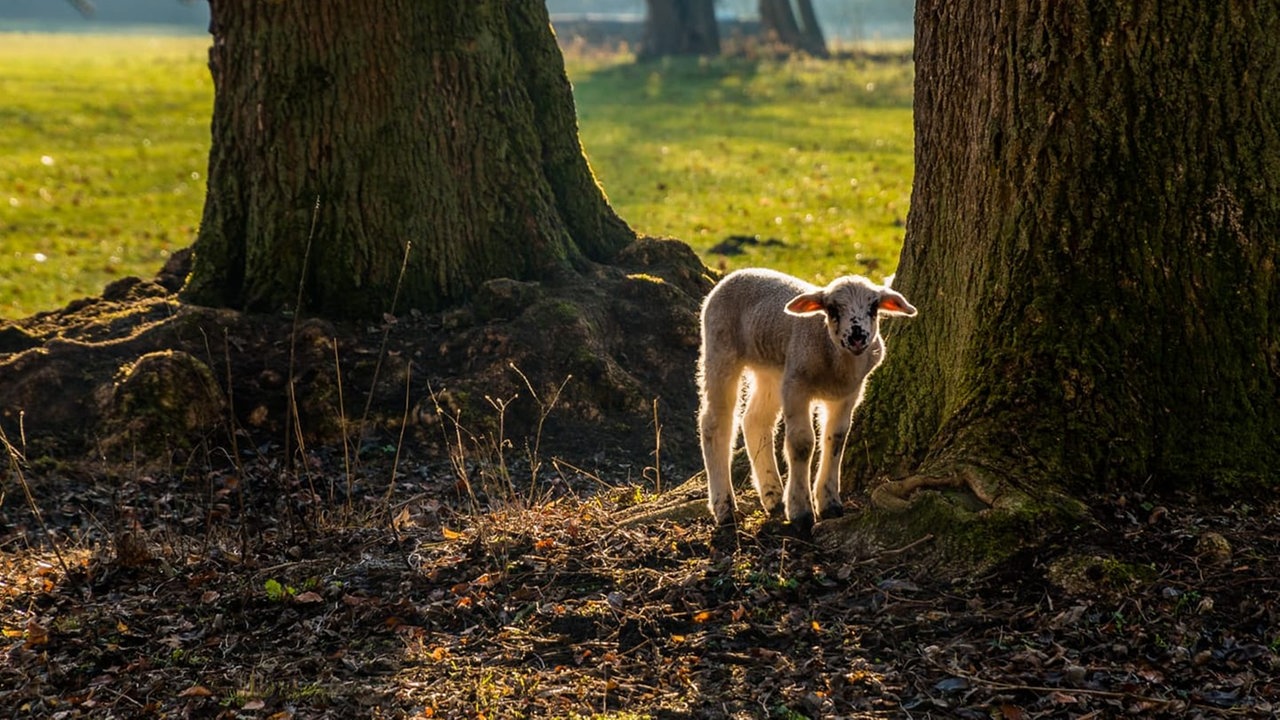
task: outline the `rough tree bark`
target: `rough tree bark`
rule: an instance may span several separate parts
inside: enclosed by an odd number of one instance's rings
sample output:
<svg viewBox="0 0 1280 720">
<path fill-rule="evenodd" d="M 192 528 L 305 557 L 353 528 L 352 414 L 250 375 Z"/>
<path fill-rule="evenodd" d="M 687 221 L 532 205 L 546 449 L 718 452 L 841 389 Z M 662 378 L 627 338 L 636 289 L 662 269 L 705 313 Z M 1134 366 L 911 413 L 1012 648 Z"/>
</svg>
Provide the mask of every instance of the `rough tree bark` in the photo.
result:
<svg viewBox="0 0 1280 720">
<path fill-rule="evenodd" d="M 1054 487 L 1076 495 L 1113 488 L 1195 488 L 1223 493 L 1280 479 L 1280 162 L 1280 13 L 1277 3 L 1136 0 L 1130 3 L 918 0 L 916 24 L 916 170 L 912 203 L 896 286 L 921 309 L 917 319 L 890 329 L 888 357 L 859 412 L 847 462 L 863 486 L 891 478 L 872 495 L 880 505 L 897 505 L 918 486 L 965 485 L 987 504 L 1042 498 Z"/>
<path fill-rule="evenodd" d="M 467 297 L 482 281 L 497 277 L 533 279 L 552 277 L 581 259 L 606 260 L 635 236 L 610 208 L 580 151 L 572 95 L 543 1 L 477 0 L 465 3 L 376 0 L 372 3 L 211 0 L 213 44 L 209 60 L 216 90 L 207 198 L 185 300 L 263 312 L 293 307 L 301 286 L 305 308 L 330 317 L 374 316 L 390 310 L 396 296 L 399 308 L 436 309 Z"/>
<path fill-rule="evenodd" d="M 760 0 L 758 7 L 763 32 L 784 46 L 805 52 L 815 57 L 825 58 L 829 56 L 824 36 L 811 0 L 797 0 L 795 9 L 793 9 L 791 0 Z"/>
<path fill-rule="evenodd" d="M 717 55 L 720 51 L 719 33 L 714 10 L 713 0 L 646 0 L 647 12 L 643 39 L 638 55 L 640 61 L 675 55 Z"/>
</svg>

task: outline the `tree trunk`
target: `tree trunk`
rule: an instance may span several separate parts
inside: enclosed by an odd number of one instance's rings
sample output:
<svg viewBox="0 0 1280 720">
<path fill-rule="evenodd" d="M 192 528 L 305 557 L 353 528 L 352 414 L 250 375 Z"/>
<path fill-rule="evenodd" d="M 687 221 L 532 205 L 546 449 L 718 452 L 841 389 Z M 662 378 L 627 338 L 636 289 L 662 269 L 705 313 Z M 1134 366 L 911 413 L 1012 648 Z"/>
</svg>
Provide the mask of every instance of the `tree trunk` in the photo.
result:
<svg viewBox="0 0 1280 720">
<path fill-rule="evenodd" d="M 760 0 L 758 7 L 762 29 L 765 35 L 783 46 L 796 50 L 801 50 L 816 57 L 828 57 L 825 39 L 812 4 L 811 0 L 798 0 L 799 21 L 790 0 Z"/>
<path fill-rule="evenodd" d="M 579 145 L 571 91 L 542 1 L 479 0 L 463 3 L 376 0 L 371 4 L 322 0 L 312 3 L 211 0 L 213 43 L 209 56 L 215 91 L 207 198 L 185 300 L 265 312 L 294 307 L 301 287 L 304 308 L 331 317 L 369 317 L 398 308 L 437 309 L 465 298 L 483 281 L 497 277 L 536 279 L 555 275 L 582 259 L 605 260 L 633 238 L 596 184 Z"/>
<path fill-rule="evenodd" d="M 968 484 L 980 498 L 994 504 L 1012 488 L 1033 497 L 1054 487 L 1080 494 L 1110 488 L 1199 488 L 1223 493 L 1280 479 L 1280 281 L 1277 277 L 1280 209 L 1280 7 L 1273 3 L 1140 0 L 1128 3 L 918 0 L 916 28 L 916 173 L 907 234 L 895 285 L 921 309 L 918 318 L 888 329 L 888 360 L 873 380 L 850 441 L 852 475 L 865 484 L 892 477 L 879 499 L 901 499 L 915 486 Z"/>
<path fill-rule="evenodd" d="M 825 58 L 829 56 L 824 35 L 819 22 L 811 0 L 797 0 L 797 6 L 802 27 L 802 50 L 815 57 Z"/>
<path fill-rule="evenodd" d="M 720 51 L 719 33 L 712 0 L 647 0 L 647 12 L 644 36 L 638 58 L 644 60 L 676 55 L 717 55 Z"/>
</svg>

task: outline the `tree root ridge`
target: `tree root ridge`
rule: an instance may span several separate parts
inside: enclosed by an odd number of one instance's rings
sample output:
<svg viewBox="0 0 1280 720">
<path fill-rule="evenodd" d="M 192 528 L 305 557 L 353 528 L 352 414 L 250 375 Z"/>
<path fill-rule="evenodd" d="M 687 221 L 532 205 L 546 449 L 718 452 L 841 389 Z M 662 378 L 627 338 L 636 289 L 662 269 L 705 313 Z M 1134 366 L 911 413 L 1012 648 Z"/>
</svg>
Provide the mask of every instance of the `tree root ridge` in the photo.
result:
<svg viewBox="0 0 1280 720">
<path fill-rule="evenodd" d="M 966 489 L 980 502 L 988 508 L 996 507 L 1004 493 L 996 490 L 983 472 L 967 465 L 950 473 L 941 475 L 923 474 L 913 475 L 903 479 L 887 481 L 873 489 L 870 496 L 872 506 L 883 511 L 897 513 L 906 512 L 911 506 L 915 494 L 923 490 L 938 489 Z"/>
</svg>

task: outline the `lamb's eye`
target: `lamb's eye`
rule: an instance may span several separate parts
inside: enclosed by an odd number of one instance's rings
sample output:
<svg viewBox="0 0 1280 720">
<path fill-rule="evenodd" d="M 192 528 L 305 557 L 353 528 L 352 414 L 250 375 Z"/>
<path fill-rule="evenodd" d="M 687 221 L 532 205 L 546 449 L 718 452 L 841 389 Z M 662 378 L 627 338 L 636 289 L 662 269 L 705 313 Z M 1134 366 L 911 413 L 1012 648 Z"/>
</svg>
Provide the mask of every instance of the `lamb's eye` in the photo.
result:
<svg viewBox="0 0 1280 720">
<path fill-rule="evenodd" d="M 838 306 L 830 305 L 824 308 L 824 311 L 831 323 L 838 325 L 840 319 Z"/>
<path fill-rule="evenodd" d="M 878 301 L 874 301 L 869 304 L 868 309 L 868 316 L 873 318 L 877 316 L 878 312 Z"/>
</svg>

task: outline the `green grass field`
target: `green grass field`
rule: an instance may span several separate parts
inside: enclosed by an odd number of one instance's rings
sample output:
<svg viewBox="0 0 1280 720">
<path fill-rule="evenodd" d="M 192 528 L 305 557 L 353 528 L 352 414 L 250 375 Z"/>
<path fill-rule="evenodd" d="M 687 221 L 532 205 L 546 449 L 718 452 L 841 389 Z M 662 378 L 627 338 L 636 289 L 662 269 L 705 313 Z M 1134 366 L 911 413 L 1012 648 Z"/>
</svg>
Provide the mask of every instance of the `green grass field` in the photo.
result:
<svg viewBox="0 0 1280 720">
<path fill-rule="evenodd" d="M 12 34 L 0 36 L 0 170 L 0 316 L 15 317 L 57 307 L 74 298 L 99 292 L 108 281 L 130 274 L 153 275 L 170 251 L 189 245 L 199 222 L 205 186 L 212 87 L 205 64 L 206 41 L 187 38 L 105 37 Z"/>
<path fill-rule="evenodd" d="M 901 243 L 912 175 L 911 66 L 904 61 L 817 61 L 681 60 L 637 67 L 627 57 L 571 56 L 567 60 L 578 103 L 582 140 L 598 178 L 616 209 L 638 232 L 685 239 L 714 267 L 770 266 L 821 282 L 849 271 L 879 276 L 892 271 Z M 204 194 L 212 94 L 203 38 L 5 34 L 0 39 L 0 227 L 0 317 L 20 317 L 96 293 L 118 276 L 154 274 L 170 252 L 190 244 L 198 226 Z M 726 256 L 716 247 L 742 250 Z"/>
<path fill-rule="evenodd" d="M 685 239 L 712 267 L 768 266 L 821 282 L 849 272 L 879 276 L 893 271 L 900 250 L 910 194 L 913 163 L 911 112 L 912 72 L 909 62 L 836 61 L 751 62 L 746 60 L 686 61 L 646 65 L 620 63 L 580 72 L 571 60 L 583 145 L 601 183 L 615 208 L 637 231 Z M 758 238 L 758 244 L 742 246 L 743 254 L 725 256 L 712 251 L 732 235 Z"/>
</svg>

